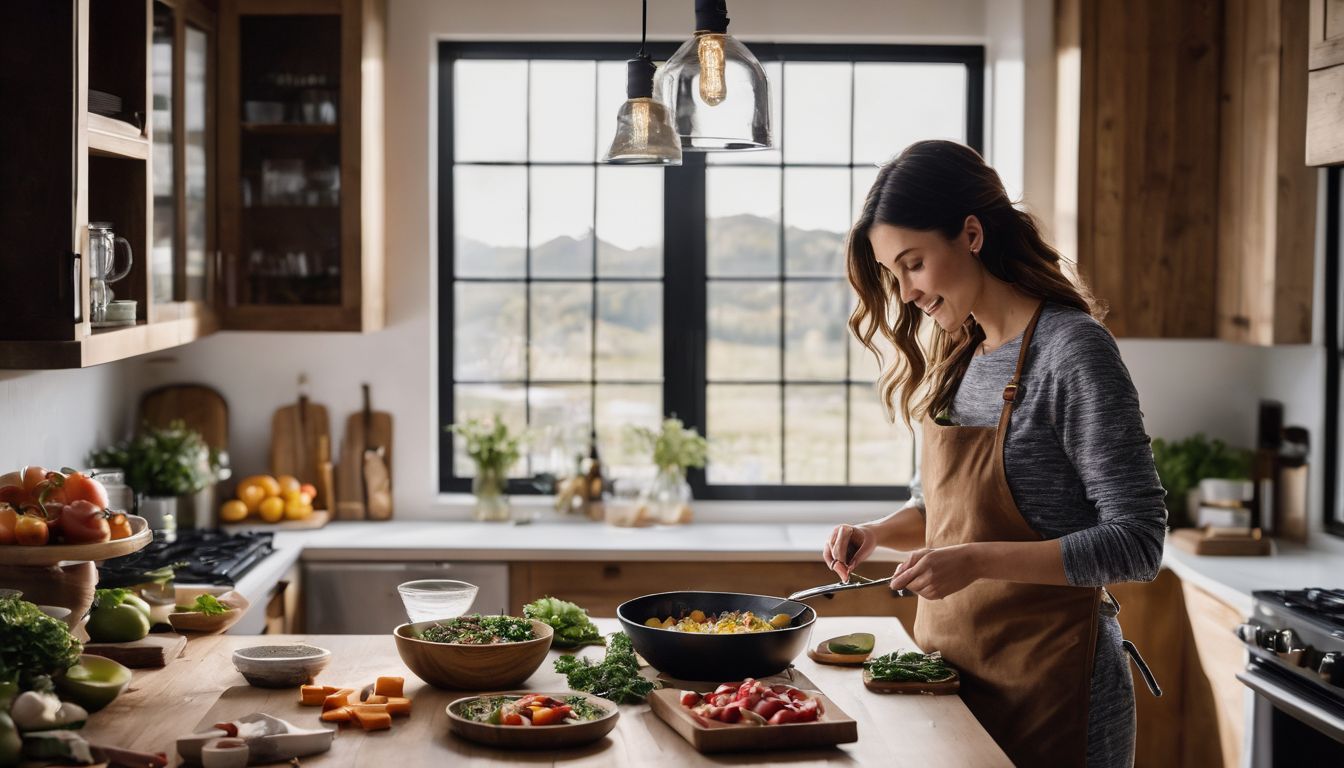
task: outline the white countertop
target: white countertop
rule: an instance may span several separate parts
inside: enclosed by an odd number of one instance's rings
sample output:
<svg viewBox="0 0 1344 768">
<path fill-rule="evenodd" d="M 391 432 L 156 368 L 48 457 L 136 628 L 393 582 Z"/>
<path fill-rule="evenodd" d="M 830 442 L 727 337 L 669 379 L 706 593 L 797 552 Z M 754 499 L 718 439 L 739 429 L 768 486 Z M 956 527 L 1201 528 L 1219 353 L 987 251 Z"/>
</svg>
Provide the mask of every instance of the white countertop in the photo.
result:
<svg viewBox="0 0 1344 768">
<path fill-rule="evenodd" d="M 1329 534 L 1315 533 L 1309 546 L 1275 541 L 1274 555 L 1253 557 L 1209 556 L 1194 555 L 1168 541 L 1164 551 L 1164 566 L 1172 570 L 1178 577 L 1204 589 L 1248 616 L 1252 613 L 1252 591 L 1271 589 L 1297 589 L 1309 587 L 1344 587 L 1344 542 L 1333 540 Z"/>
</svg>

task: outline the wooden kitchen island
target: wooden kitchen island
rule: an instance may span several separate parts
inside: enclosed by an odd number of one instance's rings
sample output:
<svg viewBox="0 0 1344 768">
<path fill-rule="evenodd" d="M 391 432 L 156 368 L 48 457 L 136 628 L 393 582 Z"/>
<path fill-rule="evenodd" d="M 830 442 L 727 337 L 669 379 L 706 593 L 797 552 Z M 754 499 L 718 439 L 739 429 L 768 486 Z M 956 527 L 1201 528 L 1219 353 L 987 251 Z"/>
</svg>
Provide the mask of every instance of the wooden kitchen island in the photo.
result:
<svg viewBox="0 0 1344 768">
<path fill-rule="evenodd" d="M 795 662 L 798 669 L 858 724 L 858 742 L 825 750 L 701 755 L 644 705 L 621 705 L 618 726 L 604 739 L 586 747 L 554 752 L 523 752 L 488 749 L 449 734 L 446 707 L 450 701 L 473 692 L 438 691 L 417 679 L 402 663 L 390 634 L 379 636 L 355 635 L 211 636 L 192 639 L 182 656 L 161 670 L 137 670 L 129 689 L 106 709 L 92 716 L 83 733 L 90 741 L 170 754 L 170 766 L 180 762 L 175 752 L 175 738 L 251 712 L 263 711 L 305 727 L 318 727 L 319 708 L 299 706 L 297 690 L 271 690 L 249 687 L 229 659 L 233 650 L 252 645 L 301 641 L 332 650 L 333 660 L 316 682 L 329 685 L 364 686 L 380 675 L 403 675 L 414 710 L 409 718 L 396 718 L 391 730 L 366 733 L 348 726 L 338 735 L 330 752 L 301 759 L 302 765 L 412 768 L 417 766 L 517 764 L 583 766 L 788 764 L 799 766 L 846 765 L 933 766 L 1011 766 L 1007 758 L 956 696 L 878 695 L 863 688 L 860 669 L 818 665 L 803 654 Z M 866 630 L 877 635 L 877 654 L 915 646 L 896 618 L 837 617 L 818 619 L 811 641 Z M 566 691 L 565 679 L 552 670 L 559 651 L 554 651 L 522 688 L 539 691 Z M 613 619 L 595 620 L 605 634 L 620 629 Z M 604 649 L 589 647 L 581 655 L 600 658 Z"/>
</svg>

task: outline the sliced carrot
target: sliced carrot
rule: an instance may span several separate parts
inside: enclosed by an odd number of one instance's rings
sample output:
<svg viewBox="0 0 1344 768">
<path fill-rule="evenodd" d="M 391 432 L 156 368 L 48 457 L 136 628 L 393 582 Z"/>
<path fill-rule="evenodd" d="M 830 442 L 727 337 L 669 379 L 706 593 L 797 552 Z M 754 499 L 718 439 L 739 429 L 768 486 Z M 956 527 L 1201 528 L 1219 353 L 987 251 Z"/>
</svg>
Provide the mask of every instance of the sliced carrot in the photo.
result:
<svg viewBox="0 0 1344 768">
<path fill-rule="evenodd" d="M 388 713 L 394 716 L 409 716 L 411 713 L 411 701 L 409 698 L 397 697 L 388 697 L 386 706 Z"/>
<path fill-rule="evenodd" d="M 372 705 L 387 704 L 389 700 L 388 696 L 375 694 L 367 697 L 361 704 L 366 705 Z"/>
<path fill-rule="evenodd" d="M 391 725 L 391 717 L 388 713 L 385 705 L 360 705 L 352 708 L 354 718 L 364 730 L 374 730 L 389 729 Z"/>
<path fill-rule="evenodd" d="M 303 685 L 300 690 L 301 693 L 300 704 L 307 706 L 315 706 L 323 704 L 326 697 L 328 695 L 323 686 L 309 685 Z"/>
<path fill-rule="evenodd" d="M 337 692 L 342 689 L 338 686 L 321 686 L 325 694 L 329 695 Z"/>
<path fill-rule="evenodd" d="M 350 722 L 352 718 L 351 708 L 343 706 L 338 708 L 327 710 L 321 714 L 320 719 L 326 722 L 335 722 L 339 723 Z"/>
<path fill-rule="evenodd" d="M 344 688 L 325 697 L 322 706 L 324 711 L 338 708 L 351 704 L 349 697 L 355 693 L 354 689 Z"/>
<path fill-rule="evenodd" d="M 404 697 L 404 678 L 396 676 L 381 676 L 377 678 L 374 688 L 374 694 L 390 697 Z"/>
</svg>

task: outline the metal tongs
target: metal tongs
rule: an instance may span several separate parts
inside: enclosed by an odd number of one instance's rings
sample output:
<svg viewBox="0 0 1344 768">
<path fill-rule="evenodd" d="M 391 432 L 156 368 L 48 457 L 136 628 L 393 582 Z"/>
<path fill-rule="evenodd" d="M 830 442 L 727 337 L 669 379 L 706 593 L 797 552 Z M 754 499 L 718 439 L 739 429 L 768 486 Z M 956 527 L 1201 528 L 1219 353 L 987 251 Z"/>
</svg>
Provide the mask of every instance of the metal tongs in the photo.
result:
<svg viewBox="0 0 1344 768">
<path fill-rule="evenodd" d="M 804 600 L 819 596 L 832 597 L 834 593 L 849 590 L 889 585 L 889 579 L 869 579 L 852 573 L 849 581 L 815 587 L 799 591 L 789 595 L 788 599 L 798 601 Z M 906 589 L 893 590 L 893 596 L 904 597 L 911 595 Z"/>
</svg>

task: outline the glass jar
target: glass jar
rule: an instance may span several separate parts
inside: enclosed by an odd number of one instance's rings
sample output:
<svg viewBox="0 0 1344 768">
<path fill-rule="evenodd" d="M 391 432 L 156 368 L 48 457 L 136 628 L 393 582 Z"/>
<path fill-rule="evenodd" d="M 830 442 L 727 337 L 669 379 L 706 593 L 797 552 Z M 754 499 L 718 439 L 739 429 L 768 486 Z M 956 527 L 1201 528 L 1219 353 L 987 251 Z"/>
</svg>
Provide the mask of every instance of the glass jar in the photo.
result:
<svg viewBox="0 0 1344 768">
<path fill-rule="evenodd" d="M 128 513 L 134 509 L 134 496 L 132 490 L 125 483 L 123 470 L 119 468 L 103 467 L 89 469 L 86 474 L 91 478 L 95 479 L 102 485 L 108 496 L 108 508 L 116 511 Z"/>
<path fill-rule="evenodd" d="M 691 522 L 693 516 L 691 506 L 692 494 L 690 486 L 686 479 L 686 471 L 684 467 L 669 466 L 660 468 L 645 493 L 646 504 L 652 518 L 662 524 L 671 525 Z"/>
<path fill-rule="evenodd" d="M 505 470 L 478 465 L 472 481 L 472 492 L 475 497 L 473 516 L 477 521 L 508 521 L 511 516 L 510 502 L 506 492 L 507 484 L 507 474 Z"/>
</svg>

